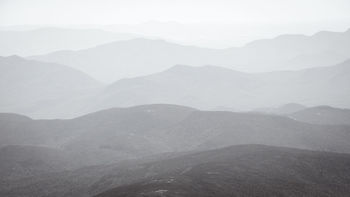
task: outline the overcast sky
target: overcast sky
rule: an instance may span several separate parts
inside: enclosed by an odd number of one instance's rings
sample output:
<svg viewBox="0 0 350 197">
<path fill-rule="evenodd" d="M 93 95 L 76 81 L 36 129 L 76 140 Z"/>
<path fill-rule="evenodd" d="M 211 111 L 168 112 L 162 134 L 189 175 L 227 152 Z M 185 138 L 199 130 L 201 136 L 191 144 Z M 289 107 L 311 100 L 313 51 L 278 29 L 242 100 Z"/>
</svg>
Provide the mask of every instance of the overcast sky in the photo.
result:
<svg viewBox="0 0 350 197">
<path fill-rule="evenodd" d="M 0 0 L 0 25 L 44 24 L 105 24 L 128 23 L 139 23 L 153 20 L 157 21 L 196 22 L 248 23 L 273 23 L 327 21 L 342 21 L 350 19 L 350 0 Z"/>
<path fill-rule="evenodd" d="M 0 0 L 0 30 L 15 30 L 36 28 L 39 26 L 20 26 L 24 25 L 34 25 L 65 26 L 76 28 L 99 28 L 107 30 L 131 33 L 146 36 L 150 36 L 180 43 L 215 48 L 222 48 L 236 46 L 241 46 L 253 40 L 271 38 L 283 34 L 298 34 L 311 35 L 320 31 L 332 31 L 341 32 L 350 28 L 350 0 Z M 105 25 L 118 24 L 112 27 Z"/>
</svg>

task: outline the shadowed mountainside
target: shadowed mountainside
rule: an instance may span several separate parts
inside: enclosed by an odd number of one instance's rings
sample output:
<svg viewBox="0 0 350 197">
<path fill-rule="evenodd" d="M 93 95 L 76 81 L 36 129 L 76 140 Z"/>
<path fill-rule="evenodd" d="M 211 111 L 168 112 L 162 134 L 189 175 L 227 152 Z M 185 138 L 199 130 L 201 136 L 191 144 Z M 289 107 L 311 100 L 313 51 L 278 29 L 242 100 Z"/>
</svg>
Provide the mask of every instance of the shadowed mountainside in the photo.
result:
<svg viewBox="0 0 350 197">
<path fill-rule="evenodd" d="M 0 114 L 0 146 L 11 145 L 22 145 L 45 146 L 59 148 L 65 151 L 74 164 L 87 165 L 107 163 L 165 152 L 199 150 L 212 149 L 239 144 L 261 144 L 319 150 L 350 153 L 350 127 L 345 125 L 322 125 L 299 122 L 287 117 L 263 114 L 205 111 L 199 111 L 191 108 L 173 105 L 162 105 L 147 105 L 128 108 L 118 108 L 97 112 L 73 119 L 65 120 L 35 120 L 12 114 Z"/>
<path fill-rule="evenodd" d="M 30 179 L 24 179 L 11 182 L 9 187 L 0 188 L 0 194 L 11 197 L 24 195 L 28 197 L 42 197 L 48 195 L 54 197 L 84 197 L 96 195 L 100 197 L 119 196 L 237 196 L 298 196 L 302 195 L 313 196 L 347 196 L 349 191 L 350 177 L 349 167 L 350 163 L 350 155 L 342 154 L 258 145 L 238 145 L 214 150 L 178 154 L 150 159 L 145 158 L 135 161 L 128 161 L 116 164 L 87 167 L 72 171 L 57 173 L 51 173 Z M 39 188 L 45 187 L 45 191 Z"/>
<path fill-rule="evenodd" d="M 309 196 L 347 196 L 349 191 L 350 177 L 350 173 L 349 169 L 350 159 L 349 155 L 345 154 L 338 154 L 322 152 L 314 152 L 302 150 L 256 145 L 241 145 L 210 151 L 191 154 L 167 160 L 160 161 L 149 164 L 143 168 L 147 171 L 152 171 L 152 175 L 132 184 L 115 188 L 102 193 L 96 197 L 140 196 L 189 196 L 289 196 L 298 196 L 302 195 Z"/>
<path fill-rule="evenodd" d="M 38 176 L 52 172 L 58 172 L 73 168 L 69 163 L 64 152 L 57 149 L 45 147 L 31 146 L 10 145 L 0 148 L 0 174 L 1 180 L 18 180 L 22 178 L 29 177 Z"/>
</svg>

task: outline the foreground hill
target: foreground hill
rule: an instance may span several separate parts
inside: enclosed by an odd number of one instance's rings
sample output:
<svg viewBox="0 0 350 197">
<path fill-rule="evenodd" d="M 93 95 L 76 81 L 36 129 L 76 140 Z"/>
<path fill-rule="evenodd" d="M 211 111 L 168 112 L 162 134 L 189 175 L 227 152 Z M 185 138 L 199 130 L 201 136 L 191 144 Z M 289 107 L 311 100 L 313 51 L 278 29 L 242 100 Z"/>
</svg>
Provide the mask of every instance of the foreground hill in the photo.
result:
<svg viewBox="0 0 350 197">
<path fill-rule="evenodd" d="M 119 196 L 289 196 L 347 196 L 349 191 L 350 177 L 349 167 L 350 163 L 350 154 L 342 154 L 258 145 L 238 145 L 215 150 L 184 153 L 178 153 L 171 156 L 162 156 L 108 165 L 85 167 L 77 170 L 58 173 L 51 173 L 29 179 L 10 181 L 7 187 L 0 187 L 0 195 L 12 197 L 18 196 L 37 197 L 49 196 L 54 197 L 84 197 L 96 195 L 100 197 Z"/>
<path fill-rule="evenodd" d="M 208 65 L 218 65 L 244 71 L 265 71 L 306 68 L 336 64 L 350 58 L 350 30 L 343 32 L 320 32 L 312 36 L 294 35 L 283 35 L 273 39 L 261 40 L 252 42 L 243 47 L 238 48 L 218 49 L 212 49 L 181 45 L 160 40 L 142 39 L 136 39 L 114 42 L 91 48 L 75 51 L 61 51 L 34 57 L 34 59 L 58 63 L 71 66 L 81 70 L 100 80 L 109 82 L 126 77 L 133 77 L 157 72 L 176 64 L 181 64 L 197 66 Z"/>
<path fill-rule="evenodd" d="M 350 156 L 346 154 L 338 154 L 322 152 L 316 152 L 286 148 L 272 147 L 257 145 L 241 145 L 215 150 L 191 154 L 170 159 L 155 162 L 143 165 L 138 173 L 141 174 L 140 180 L 135 183 L 123 186 L 120 186 L 97 195 L 97 197 L 158 196 L 174 197 L 179 196 L 189 197 L 194 196 L 267 196 L 313 196 L 317 197 L 326 196 L 347 196 L 350 191 L 350 173 L 349 169 L 350 161 Z"/>
<path fill-rule="evenodd" d="M 76 113 L 78 109 L 73 110 L 69 111 L 69 107 L 73 106 L 74 101 L 77 107 L 79 104 L 76 99 L 86 94 L 91 90 L 100 87 L 100 83 L 85 74 L 81 72 L 66 66 L 52 63 L 45 63 L 33 60 L 29 60 L 16 56 L 10 56 L 8 57 L 0 57 L 0 111 L 4 112 L 21 113 L 31 115 L 37 117 L 58 117 L 72 113 Z"/>
<path fill-rule="evenodd" d="M 68 158 L 65 158 L 65 154 L 61 151 L 56 149 L 46 147 L 26 146 L 11 145 L 0 148 L 0 176 L 1 181 L 17 180 L 22 178 L 29 177 L 37 176 L 48 173 L 52 172 L 56 172 L 63 171 L 71 167 L 67 161 Z"/>
</svg>

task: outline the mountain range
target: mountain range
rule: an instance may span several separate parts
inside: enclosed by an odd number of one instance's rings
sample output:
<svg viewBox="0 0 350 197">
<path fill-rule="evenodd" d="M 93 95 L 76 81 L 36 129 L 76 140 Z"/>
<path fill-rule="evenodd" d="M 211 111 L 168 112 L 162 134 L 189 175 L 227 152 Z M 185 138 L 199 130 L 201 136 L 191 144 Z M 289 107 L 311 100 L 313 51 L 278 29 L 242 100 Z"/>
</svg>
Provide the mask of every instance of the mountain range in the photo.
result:
<svg viewBox="0 0 350 197">
<path fill-rule="evenodd" d="M 9 197 L 25 196 L 30 197 L 42 197 L 46 196 L 59 197 L 81 197 L 96 196 L 100 197 L 123 196 L 204 196 L 281 196 L 285 197 L 305 195 L 310 196 L 346 196 L 349 192 L 349 173 L 350 155 L 288 148 L 259 145 L 237 145 L 214 150 L 180 153 L 172 155 L 166 155 L 150 158 L 146 158 L 107 165 L 86 167 L 76 170 L 57 173 L 50 173 L 32 178 L 10 181 L 7 187 L 0 187 L 0 194 Z"/>
<path fill-rule="evenodd" d="M 117 108 L 100 111 L 72 119 L 60 120 L 34 120 L 24 116 L 13 114 L 0 114 L 0 146 L 19 145 L 42 146 L 46 147 L 57 148 L 65 153 L 70 160 L 72 165 L 90 165 L 107 163 L 167 152 L 175 152 L 212 149 L 239 144 L 261 144 L 337 152 L 350 153 L 350 126 L 342 124 L 324 125 L 307 123 L 308 119 L 302 122 L 283 116 L 253 113 L 244 113 L 217 111 L 200 111 L 192 108 L 174 105 L 156 104 L 158 105 L 146 105 L 127 108 Z"/>
<path fill-rule="evenodd" d="M 1 96 L 0 103 L 0 108 L 2 112 L 20 113 L 35 118 L 70 118 L 92 112 L 115 107 L 126 107 L 147 104 L 165 103 L 183 105 L 205 110 L 210 110 L 224 108 L 231 108 L 237 111 L 246 111 L 264 107 L 279 106 L 289 103 L 296 103 L 307 106 L 327 105 L 342 108 L 350 108 L 350 80 L 350 61 L 331 66 L 312 68 L 295 71 L 280 71 L 260 73 L 250 73 L 240 72 L 225 68 L 214 66 L 207 66 L 197 67 L 182 65 L 176 65 L 164 71 L 139 77 L 122 79 L 108 85 L 102 84 L 84 73 L 69 67 L 54 63 L 49 63 L 33 60 L 29 60 L 16 56 L 0 58 L 0 68 L 1 72 L 0 87 Z"/>
<path fill-rule="evenodd" d="M 328 106 L 315 106 L 317 107 L 306 108 L 304 109 L 288 115 L 292 118 L 294 119 L 315 124 L 341 125 L 341 124 L 345 125 L 349 125 L 350 123 L 350 110 L 348 109 L 340 109 Z"/>
<path fill-rule="evenodd" d="M 22 56 L 37 55 L 52 52 L 59 50 L 77 50 L 92 47 L 114 41 L 131 39 L 139 36 L 134 34 L 124 33 L 118 33 L 94 29 L 71 29 L 67 28 L 45 27 L 27 30 L 0 30 L 0 56 L 4 56 L 17 55 Z"/>
<path fill-rule="evenodd" d="M 218 107 L 223 106 L 237 110 L 250 110 L 261 107 L 273 106 L 277 106 L 289 103 L 297 103 L 308 106 L 327 105 L 346 108 L 350 107 L 350 86 L 350 61 L 346 61 L 340 64 L 332 66 L 313 68 L 296 71 L 281 71 L 266 73 L 248 73 L 238 72 L 230 69 L 213 66 L 195 67 L 180 65 L 175 66 L 162 72 L 140 77 L 126 79 L 120 80 L 108 86 L 96 96 L 94 101 L 96 109 L 107 108 L 118 106 L 130 106 L 143 104 L 162 103 L 166 103 L 190 106 L 201 109 L 214 109 Z"/>
<path fill-rule="evenodd" d="M 55 117 L 68 116 L 77 112 L 82 108 L 80 100 L 93 92 L 102 86 L 102 84 L 84 73 L 70 67 L 53 63 L 47 63 L 24 59 L 18 56 L 10 56 L 8 57 L 0 57 L 0 111 L 25 114 L 41 117 Z"/>
<path fill-rule="evenodd" d="M 106 191 L 95 197 L 102 197 L 163 196 L 170 197 L 181 196 L 185 197 L 198 196 L 208 197 L 213 196 L 221 197 L 228 196 L 247 196 L 251 197 L 266 196 L 280 196 L 285 197 L 305 195 L 306 196 L 345 196 L 349 191 L 349 181 L 350 179 L 348 167 L 350 160 L 348 155 L 344 155 L 319 152 L 304 151 L 293 149 L 272 147 L 257 145 L 239 145 L 216 150 L 196 153 L 165 160 L 159 161 L 143 166 L 142 170 L 148 171 L 152 175 L 146 175 L 135 183 L 123 185 Z M 336 164 L 332 163 L 336 160 Z"/>
<path fill-rule="evenodd" d="M 286 114 L 290 114 L 307 108 L 306 106 L 296 103 L 289 103 L 279 106 L 275 107 L 271 107 L 259 108 L 253 110 L 253 111 L 266 113 L 273 114 L 277 114 L 281 115 Z"/>
<path fill-rule="evenodd" d="M 324 31 L 308 36 L 290 34 L 251 42 L 243 46 L 217 49 L 182 44 L 211 42 L 209 38 L 220 39 L 217 44 L 225 42 L 225 37 L 233 41 L 240 30 L 233 26 L 221 25 L 206 26 L 207 33 L 200 23 L 152 23 L 126 25 L 69 25 L 53 28 L 42 25 L 14 26 L 0 27 L 0 197 L 197 197 L 222 197 L 227 196 L 266 197 L 270 196 L 289 197 L 348 197 L 350 192 L 350 29 L 343 32 Z M 263 37 L 260 30 L 244 36 Z M 275 30 L 265 28 L 270 36 Z M 122 33 L 121 30 L 144 34 Z"/>
<path fill-rule="evenodd" d="M 249 72 L 254 72 L 282 70 L 290 69 L 294 70 L 306 68 L 333 65 L 342 62 L 350 58 L 350 30 L 343 32 L 320 32 L 311 36 L 295 35 L 282 35 L 273 39 L 269 39 L 254 41 L 242 47 L 229 48 L 223 49 L 213 49 L 182 45 L 161 40 L 157 40 L 141 38 L 113 42 L 86 49 L 74 51 L 67 50 L 29 57 L 38 60 L 58 63 L 74 67 L 89 74 L 100 81 L 111 82 L 123 78 L 149 74 L 163 70 L 177 64 L 192 65 L 192 66 L 215 65 L 222 66 L 237 70 Z"/>
</svg>

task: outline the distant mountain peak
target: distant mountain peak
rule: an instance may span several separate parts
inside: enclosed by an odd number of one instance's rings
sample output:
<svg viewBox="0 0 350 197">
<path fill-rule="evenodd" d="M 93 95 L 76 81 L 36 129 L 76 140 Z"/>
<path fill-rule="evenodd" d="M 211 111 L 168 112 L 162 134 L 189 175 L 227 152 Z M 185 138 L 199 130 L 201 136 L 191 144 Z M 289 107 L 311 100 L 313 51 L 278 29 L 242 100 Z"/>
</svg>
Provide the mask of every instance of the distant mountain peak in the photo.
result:
<svg viewBox="0 0 350 197">
<path fill-rule="evenodd" d="M 305 108 L 307 107 L 303 105 L 298 103 L 289 103 L 285 104 L 279 107 L 294 107 Z"/>
<path fill-rule="evenodd" d="M 23 59 L 23 58 L 17 55 L 10 55 L 12 56 L 7 56 L 7 58 L 16 59 Z"/>
<path fill-rule="evenodd" d="M 216 71 L 231 72 L 244 73 L 242 72 L 223 67 L 211 65 L 195 66 L 185 65 L 181 64 L 177 64 L 164 71 L 165 72 L 176 72 L 181 71 L 185 72 L 190 71 Z"/>
<path fill-rule="evenodd" d="M 137 37 L 139 38 L 135 38 L 128 40 L 123 40 L 126 41 L 133 41 L 148 42 L 168 42 L 162 39 L 150 38 Z M 122 42 L 124 41 L 119 41 Z"/>
<path fill-rule="evenodd" d="M 147 44 L 164 43 L 170 43 L 165 40 L 161 39 L 155 39 L 149 38 L 137 37 L 139 38 L 134 38 L 126 40 L 120 40 L 112 42 L 102 45 L 96 46 L 98 47 L 100 46 L 113 45 L 121 43 L 132 43 L 143 44 Z"/>
<path fill-rule="evenodd" d="M 0 56 L 1 59 L 8 60 L 24 60 L 24 58 L 17 55 L 11 55 L 9 56 Z"/>
</svg>

